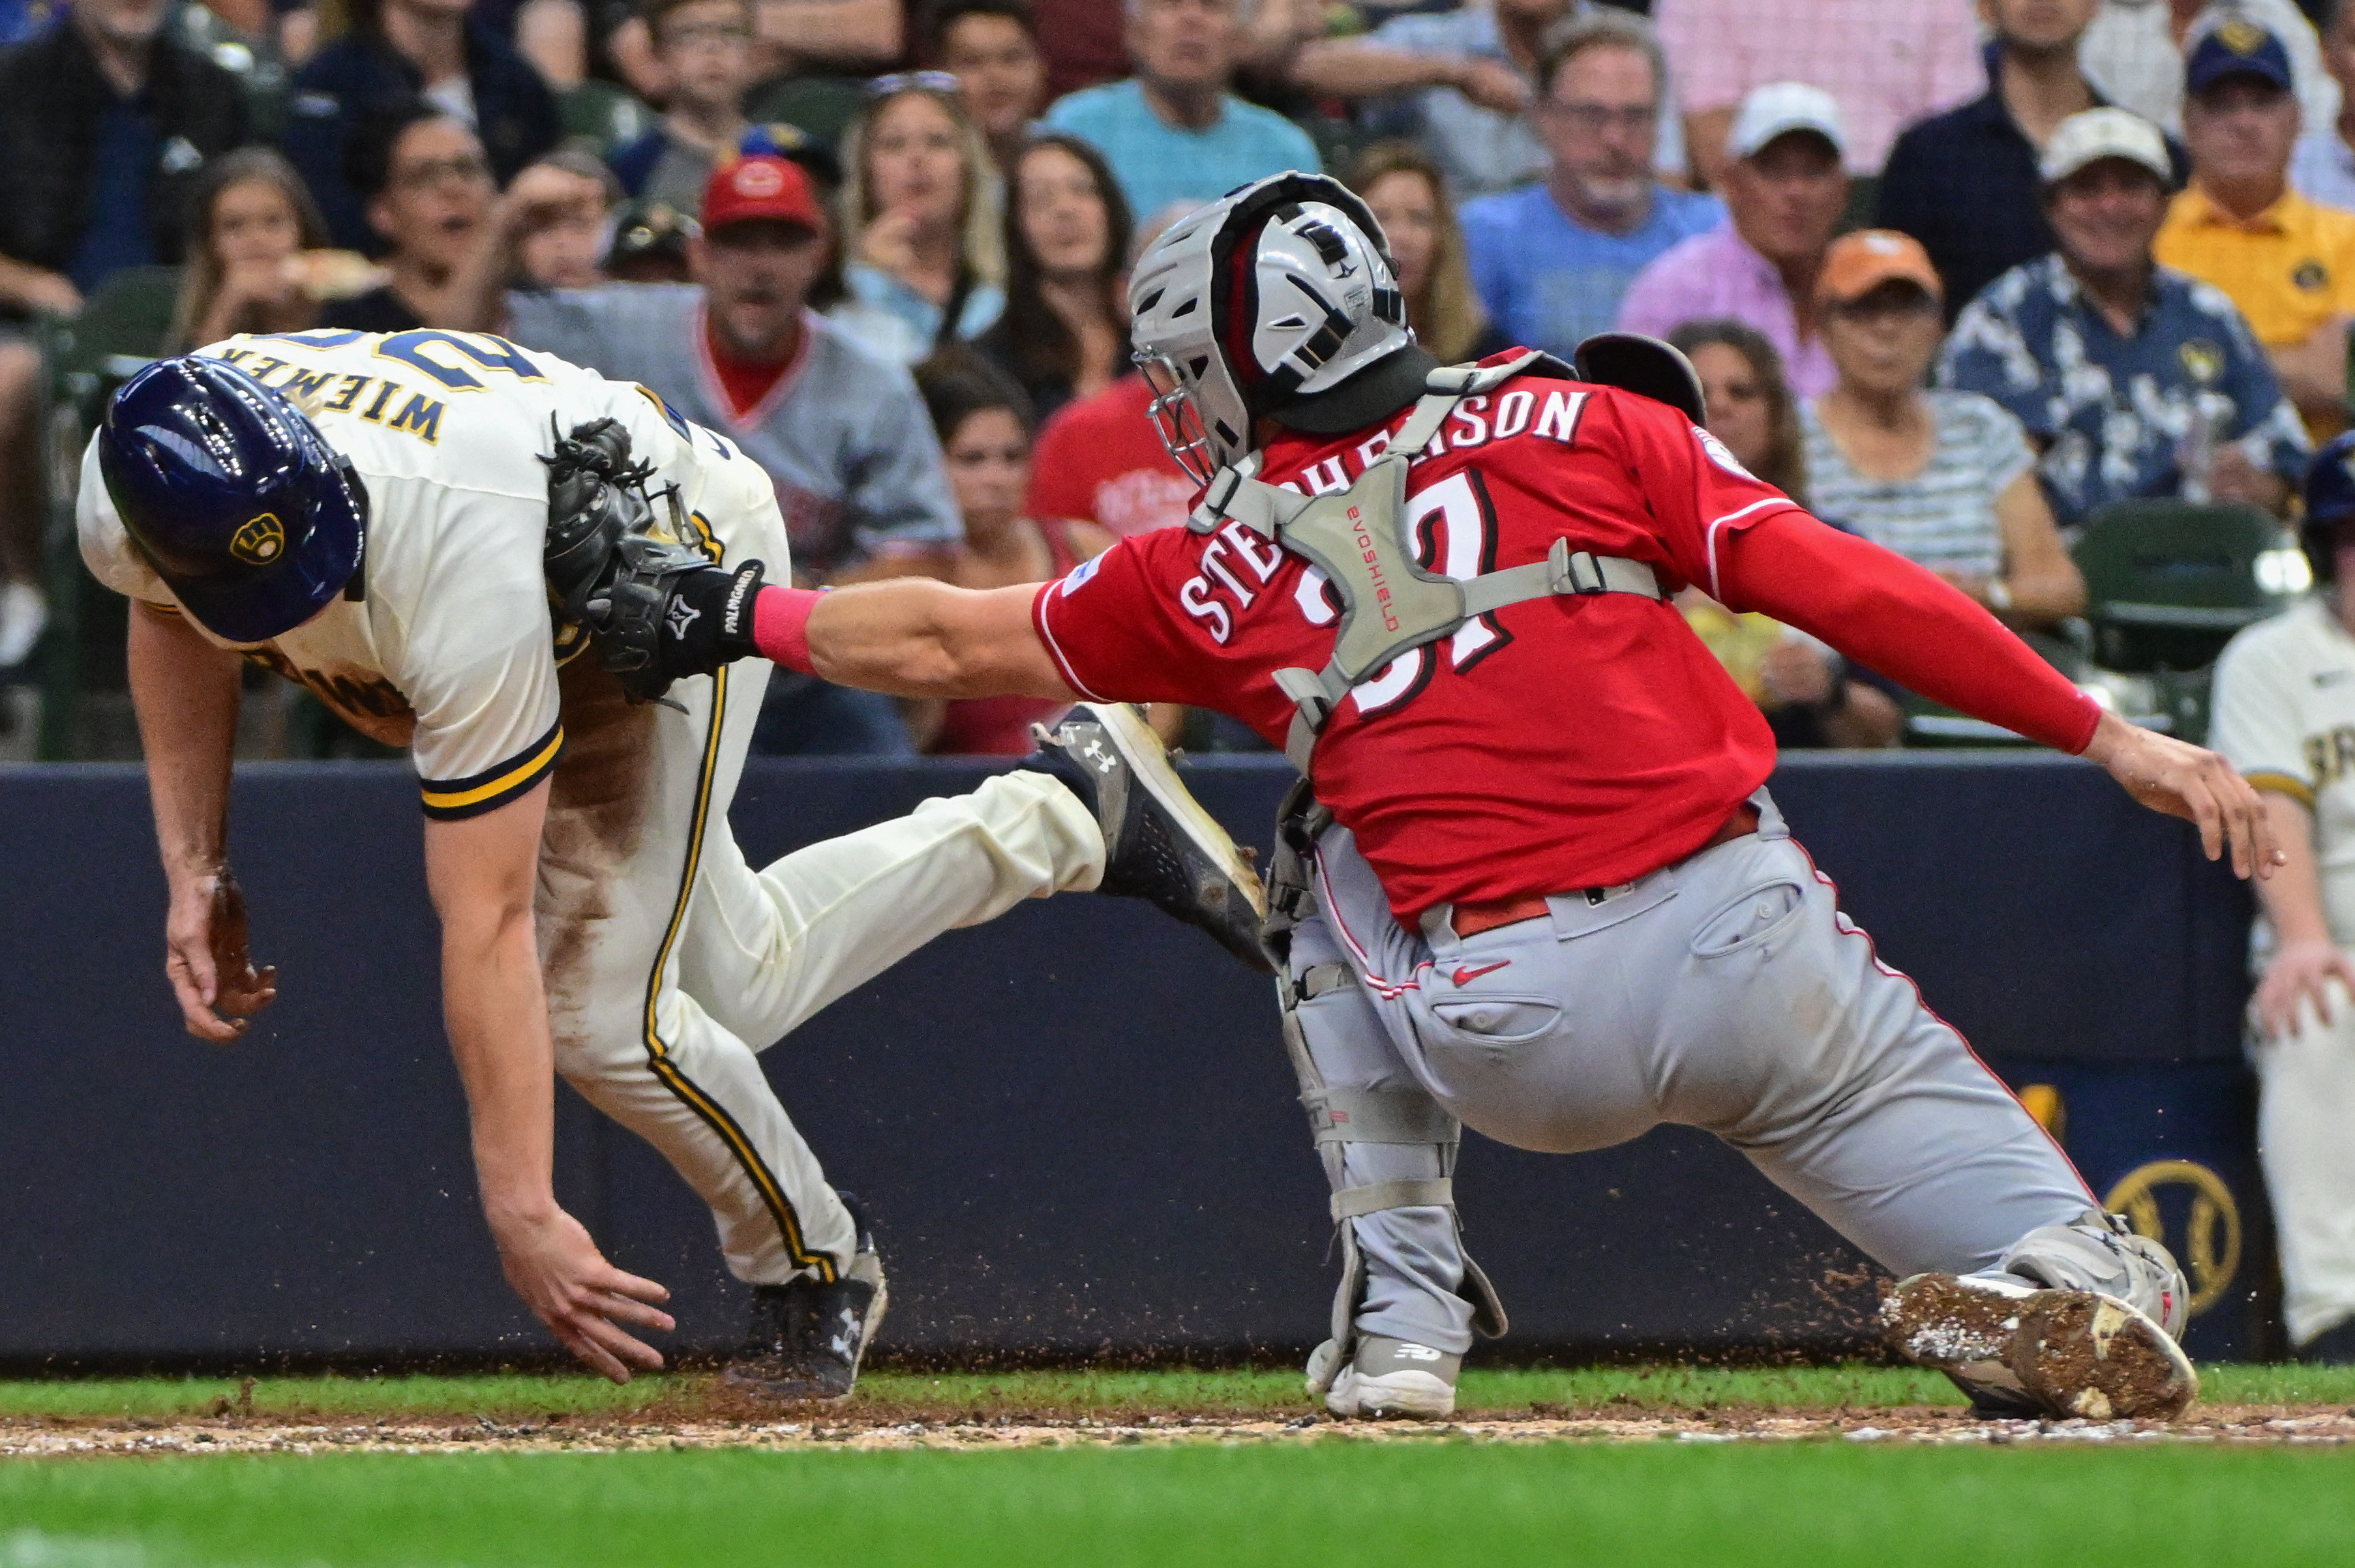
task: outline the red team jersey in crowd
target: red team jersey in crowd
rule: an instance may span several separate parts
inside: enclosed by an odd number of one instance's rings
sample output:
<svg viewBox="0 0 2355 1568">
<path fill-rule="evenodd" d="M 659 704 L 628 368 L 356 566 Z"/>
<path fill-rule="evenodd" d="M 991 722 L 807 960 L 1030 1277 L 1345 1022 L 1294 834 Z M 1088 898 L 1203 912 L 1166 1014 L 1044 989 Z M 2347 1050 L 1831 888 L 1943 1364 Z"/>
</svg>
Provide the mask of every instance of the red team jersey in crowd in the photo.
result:
<svg viewBox="0 0 2355 1568">
<path fill-rule="evenodd" d="M 1506 607 L 1400 659 L 1359 686 L 1329 721 L 1315 753 L 1317 795 L 1351 831 L 1406 924 L 1433 905 L 1551 894 L 1629 881 L 1696 851 L 1770 774 L 1776 750 L 1766 723 L 1670 604 L 1619 593 L 1551 598 Z M 1734 531 L 1797 506 L 1741 468 L 1722 446 L 1662 403 L 1605 387 L 1521 376 L 1489 396 L 1466 397 L 1410 471 L 1408 516 L 1423 563 L 1459 578 L 1543 560 L 1558 536 L 1576 548 L 1648 563 L 1668 594 L 1689 582 L 1714 588 L 1714 556 Z M 1279 667 L 1324 668 L 1335 644 L 1338 600 L 1307 563 L 1238 523 L 1209 537 L 1178 528 L 1129 538 L 1037 596 L 1033 622 L 1070 684 L 1087 696 L 1190 704 L 1230 713 L 1280 747 L 1296 710 L 1272 678 Z M 1294 490 L 1326 494 L 1354 482 L 1407 415 L 1337 441 L 1285 434 L 1267 450 L 1262 477 Z"/>
</svg>

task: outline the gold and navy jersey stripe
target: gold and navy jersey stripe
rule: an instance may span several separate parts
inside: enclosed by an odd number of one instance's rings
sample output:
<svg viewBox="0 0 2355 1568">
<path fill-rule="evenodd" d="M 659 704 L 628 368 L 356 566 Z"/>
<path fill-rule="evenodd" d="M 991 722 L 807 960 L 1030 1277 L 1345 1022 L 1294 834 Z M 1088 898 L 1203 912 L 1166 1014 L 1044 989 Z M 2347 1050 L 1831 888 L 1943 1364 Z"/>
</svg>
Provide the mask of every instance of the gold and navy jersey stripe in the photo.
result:
<svg viewBox="0 0 2355 1568">
<path fill-rule="evenodd" d="M 454 780 L 423 780 L 421 785 L 424 813 L 431 820 L 457 821 L 486 813 L 529 790 L 551 770 L 562 747 L 564 739 L 560 721 L 538 741 L 512 759 L 474 776 Z"/>
<path fill-rule="evenodd" d="M 2297 800 L 2310 810 L 2316 806 L 2316 795 L 2313 787 L 2306 779 L 2275 770 L 2260 770 L 2245 775 L 2247 782 L 2257 790 L 2279 793 Z"/>
<path fill-rule="evenodd" d="M 710 821 L 712 795 L 721 759 L 720 751 L 728 702 L 729 671 L 724 665 L 716 672 L 709 722 L 698 777 L 695 805 L 686 862 L 674 908 L 649 975 L 644 996 L 642 1035 L 650 1071 L 723 1141 L 753 1184 L 779 1228 L 787 1256 L 797 1269 L 811 1270 L 821 1283 L 832 1283 L 839 1274 L 832 1256 L 808 1247 L 798 1217 L 781 1181 L 761 1155 L 739 1120 L 681 1069 L 661 1034 L 657 1015 L 663 980 L 689 906 Z"/>
</svg>

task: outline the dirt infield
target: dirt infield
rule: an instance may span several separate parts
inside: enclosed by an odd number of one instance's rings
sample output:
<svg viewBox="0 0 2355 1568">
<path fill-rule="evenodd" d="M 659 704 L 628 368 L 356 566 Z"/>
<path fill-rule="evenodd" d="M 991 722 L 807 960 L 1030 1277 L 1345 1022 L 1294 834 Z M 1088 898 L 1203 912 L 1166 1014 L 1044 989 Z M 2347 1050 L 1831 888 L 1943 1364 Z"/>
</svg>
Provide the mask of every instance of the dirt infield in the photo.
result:
<svg viewBox="0 0 2355 1568">
<path fill-rule="evenodd" d="M 442 1453 L 639 1451 L 666 1448 L 828 1449 L 863 1451 L 1353 1441 L 1774 1443 L 1805 1440 L 1935 1445 L 2170 1443 L 2325 1446 L 2355 1444 L 2355 1411 L 2345 1407 L 2195 1406 L 2180 1422 L 1979 1422 L 1949 1406 L 1815 1413 L 1719 1411 L 1638 1414 L 1595 1411 L 1466 1413 L 1444 1423 L 1337 1421 L 1307 1413 L 1282 1420 L 1261 1414 L 1094 1416 L 1077 1413 L 977 1417 L 972 1413 L 860 1414 L 855 1410 L 776 1412 L 752 1417 L 711 1414 L 616 1419 L 564 1414 L 509 1425 L 479 1415 L 309 1423 L 223 1415 L 197 1420 L 16 1417 L 0 1420 L 0 1457 L 354 1452 Z"/>
</svg>

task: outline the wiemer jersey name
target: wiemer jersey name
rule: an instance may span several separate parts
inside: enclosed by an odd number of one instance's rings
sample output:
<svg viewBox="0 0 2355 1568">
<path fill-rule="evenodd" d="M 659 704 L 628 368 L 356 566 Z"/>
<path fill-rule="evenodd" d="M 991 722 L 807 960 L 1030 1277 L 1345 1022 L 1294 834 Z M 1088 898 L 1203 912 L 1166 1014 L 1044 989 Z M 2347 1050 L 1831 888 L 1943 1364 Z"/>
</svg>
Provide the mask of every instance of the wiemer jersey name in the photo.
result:
<svg viewBox="0 0 2355 1568">
<path fill-rule="evenodd" d="M 1671 605 L 1622 594 L 1531 600 L 1473 620 L 1443 641 L 1406 653 L 1355 688 L 1325 728 L 1315 756 L 1319 796 L 1352 831 L 1404 922 L 1437 905 L 1612 886 L 1676 861 L 1698 847 L 1771 772 L 1774 747 L 1764 722 Z M 1524 375 L 1486 397 L 1467 397 L 1409 466 L 1407 532 L 1423 566 L 1463 578 L 1543 560 L 1557 537 L 1580 549 L 1647 562 L 1669 592 L 1691 582 L 1717 592 L 1717 559 L 1730 533 L 1797 507 L 1742 469 L 1718 442 L 1668 406 L 1617 389 Z M 1331 654 L 1341 607 L 1321 572 L 1239 523 L 1206 536 L 1174 528 L 1132 537 L 1039 593 L 1033 620 L 1067 681 L 1088 696 L 1192 704 L 1231 714 L 1279 746 L 1295 709 L 1273 679 L 1280 667 L 1322 668 Z M 1347 490 L 1384 450 L 1405 414 L 1380 428 L 1332 441 L 1287 434 L 1267 451 L 1262 476 L 1292 491 L 1319 495 Z"/>
</svg>

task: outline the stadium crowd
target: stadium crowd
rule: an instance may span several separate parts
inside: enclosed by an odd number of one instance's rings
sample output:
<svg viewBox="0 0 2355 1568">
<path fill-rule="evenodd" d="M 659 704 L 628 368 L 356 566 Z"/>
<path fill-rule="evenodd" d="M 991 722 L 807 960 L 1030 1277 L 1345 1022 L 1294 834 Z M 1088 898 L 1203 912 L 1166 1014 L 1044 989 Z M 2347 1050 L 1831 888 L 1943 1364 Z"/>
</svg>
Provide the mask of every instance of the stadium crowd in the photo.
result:
<svg viewBox="0 0 2355 1568">
<path fill-rule="evenodd" d="M 1564 0 L 16 0 L 0 11 L 0 682 L 29 680 L 48 608 L 41 417 L 52 393 L 45 329 L 137 293 L 171 295 L 163 352 L 246 331 L 487 331 L 647 385 L 691 418 L 732 433 L 773 476 L 805 583 L 920 572 L 990 585 L 1048 576 L 1130 534 L 1182 521 L 1190 490 L 1152 435 L 1124 347 L 1124 269 L 1172 214 L 1271 171 L 1330 166 L 1368 198 L 1391 238 L 1417 334 L 1445 361 L 1524 345 L 1561 354 L 1614 326 L 1678 341 L 1707 382 L 1712 431 L 1731 452 L 1837 523 L 1934 567 L 2018 629 L 2051 633 L 2086 606 L 2066 541 L 2105 505 L 2162 497 L 2246 503 L 2287 516 L 2313 445 L 2344 427 L 2355 291 L 2355 5 L 2258 0 L 1660 0 L 1629 8 Z M 1808 638 L 1688 593 L 1685 611 L 1792 746 L 1879 746 L 1899 736 L 1902 694 Z M 1021 749 L 1028 713 L 926 711 L 803 678 L 773 682 L 758 748 L 768 753 Z M 1193 745 L 1258 744 L 1196 718 Z"/>
</svg>

